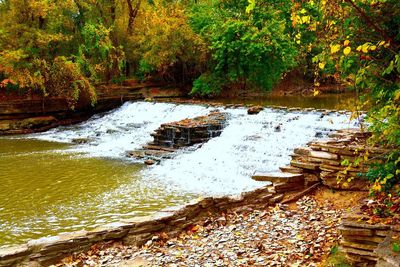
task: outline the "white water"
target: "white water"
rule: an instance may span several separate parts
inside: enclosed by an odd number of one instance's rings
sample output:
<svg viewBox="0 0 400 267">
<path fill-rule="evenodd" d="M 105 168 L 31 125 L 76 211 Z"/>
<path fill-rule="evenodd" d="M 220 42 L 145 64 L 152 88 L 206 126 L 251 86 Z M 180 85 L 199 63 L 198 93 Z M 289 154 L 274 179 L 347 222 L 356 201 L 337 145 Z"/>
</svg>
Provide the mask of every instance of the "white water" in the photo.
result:
<svg viewBox="0 0 400 267">
<path fill-rule="evenodd" d="M 197 194 L 214 195 L 236 193 L 262 186 L 262 182 L 253 181 L 250 177 L 256 171 L 277 171 L 279 167 L 288 164 L 294 148 L 301 146 L 314 139 L 317 131 L 327 131 L 331 129 L 338 129 L 355 127 L 355 122 L 349 122 L 348 115 L 333 114 L 322 117 L 320 112 L 290 112 L 266 109 L 257 115 L 247 115 L 246 109 L 218 109 L 228 113 L 228 124 L 219 137 L 212 139 L 196 149 L 191 148 L 180 151 L 174 158 L 162 160 L 160 165 L 154 165 L 143 170 L 142 175 L 151 181 L 157 181 L 169 188 Z M 102 116 L 96 116 L 84 123 L 69 127 L 62 127 L 31 136 L 38 139 L 62 142 L 70 142 L 76 138 L 89 138 L 92 142 L 74 147 L 73 152 L 82 152 L 88 156 L 126 159 L 125 152 L 139 148 L 152 140 L 150 134 L 163 123 L 204 115 L 216 109 L 198 105 L 191 105 L 139 102 L 125 104 L 121 107 Z M 281 132 L 276 132 L 274 128 L 281 123 Z"/>
</svg>

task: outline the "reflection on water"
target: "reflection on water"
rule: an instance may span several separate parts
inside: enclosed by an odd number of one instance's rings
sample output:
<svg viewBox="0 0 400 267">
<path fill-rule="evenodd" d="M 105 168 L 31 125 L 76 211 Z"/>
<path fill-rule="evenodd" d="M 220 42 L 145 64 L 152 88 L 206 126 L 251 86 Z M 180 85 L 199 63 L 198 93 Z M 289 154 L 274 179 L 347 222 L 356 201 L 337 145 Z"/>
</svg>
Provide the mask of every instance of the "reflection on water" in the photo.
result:
<svg viewBox="0 0 400 267">
<path fill-rule="evenodd" d="M 270 95 L 254 98 L 245 99 L 241 98 L 225 99 L 218 99 L 218 103 L 219 102 L 227 104 L 229 103 L 234 104 L 242 103 L 249 104 L 254 104 L 264 106 L 270 106 L 272 105 L 277 106 L 296 107 L 307 108 L 326 109 L 347 110 L 352 107 L 356 104 L 357 100 L 355 93 L 349 92 L 350 93 L 332 94 L 324 94 L 316 96 L 306 96 L 296 95 L 278 96 Z"/>
</svg>

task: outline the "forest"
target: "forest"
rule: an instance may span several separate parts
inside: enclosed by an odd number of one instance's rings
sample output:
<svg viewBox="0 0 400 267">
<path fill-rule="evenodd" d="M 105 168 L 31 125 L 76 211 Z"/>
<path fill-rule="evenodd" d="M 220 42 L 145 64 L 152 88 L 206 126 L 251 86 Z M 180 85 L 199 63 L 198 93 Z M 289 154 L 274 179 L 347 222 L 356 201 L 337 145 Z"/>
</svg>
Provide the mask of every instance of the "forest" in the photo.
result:
<svg viewBox="0 0 400 267">
<path fill-rule="evenodd" d="M 101 84 L 120 84 L 129 79 L 143 82 L 154 81 L 178 87 L 190 88 L 188 95 L 196 99 L 212 99 L 234 90 L 249 90 L 270 91 L 289 73 L 294 71 L 312 85 L 312 96 L 321 95 L 320 87 L 329 81 L 354 92 L 358 98 L 357 104 L 347 108 L 352 112 L 351 119 L 365 120 L 365 126 L 372 134 L 368 141 L 368 146 L 380 146 L 390 150 L 382 161 L 370 163 L 366 176 L 371 184 L 369 195 L 377 204 L 371 212 L 371 217 L 393 218 L 399 221 L 400 197 L 400 0 L 394 0 L 133 0 L 0 0 L 0 93 L 39 96 L 44 98 L 59 97 L 65 98 L 72 110 L 80 103 L 95 107 L 97 99 L 95 87 Z M 345 160 L 340 163 L 348 171 L 372 159 L 365 153 L 353 162 Z"/>
</svg>

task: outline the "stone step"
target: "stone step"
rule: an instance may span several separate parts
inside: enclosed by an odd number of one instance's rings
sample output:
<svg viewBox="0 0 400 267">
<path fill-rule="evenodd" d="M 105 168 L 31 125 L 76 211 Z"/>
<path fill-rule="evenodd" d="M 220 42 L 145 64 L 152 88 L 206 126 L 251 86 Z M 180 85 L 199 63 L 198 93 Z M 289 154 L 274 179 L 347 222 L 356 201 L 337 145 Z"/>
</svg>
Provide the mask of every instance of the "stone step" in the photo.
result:
<svg viewBox="0 0 400 267">
<path fill-rule="evenodd" d="M 343 240 L 339 243 L 344 247 L 346 247 L 358 249 L 365 250 L 373 252 L 377 247 L 377 245 L 366 244 L 358 243 L 359 242 L 343 241 Z"/>
<path fill-rule="evenodd" d="M 321 164 L 320 167 L 321 170 L 328 171 L 342 171 L 347 170 L 349 173 L 349 171 L 354 172 L 360 172 L 364 171 L 360 168 L 356 168 L 343 166 L 336 166 L 325 164 Z"/>
<path fill-rule="evenodd" d="M 332 160 L 336 160 L 340 157 L 336 154 L 335 154 L 323 151 L 314 151 L 312 149 L 308 155 L 315 158 L 325 159 Z"/>
<path fill-rule="evenodd" d="M 347 236 L 370 237 L 374 235 L 374 230 L 362 228 L 356 228 L 350 227 L 340 226 L 338 230 L 339 230 L 340 234 L 344 236 Z"/>
<path fill-rule="evenodd" d="M 316 164 L 308 162 L 304 162 L 293 160 L 290 163 L 292 166 L 304 169 L 313 170 L 318 170 L 319 168 L 319 164 Z"/>
<path fill-rule="evenodd" d="M 257 173 L 251 177 L 253 178 L 251 179 L 258 181 L 269 181 L 273 183 L 279 183 L 283 182 L 292 183 L 299 182 L 303 182 L 304 180 L 303 174 L 298 174 L 282 172 L 271 172 L 269 173 Z"/>
<path fill-rule="evenodd" d="M 280 192 L 297 191 L 303 189 L 304 189 L 304 182 L 292 182 L 294 183 L 287 182 L 283 182 L 281 183 L 277 183 L 273 185 L 274 187 L 275 192 L 280 193 Z"/>
<path fill-rule="evenodd" d="M 143 146 L 144 149 L 153 150 L 161 150 L 170 152 L 174 152 L 178 149 L 172 148 L 163 147 L 159 146 L 150 144 L 146 145 Z"/>
<path fill-rule="evenodd" d="M 279 169 L 283 172 L 296 174 L 300 174 L 303 173 L 303 169 L 295 167 L 288 165 L 289 166 L 280 167 Z"/>
<path fill-rule="evenodd" d="M 323 164 L 333 166 L 340 166 L 341 164 L 342 163 L 338 160 L 331 160 L 319 158 L 309 157 L 308 157 L 303 160 L 313 163 Z"/>
</svg>

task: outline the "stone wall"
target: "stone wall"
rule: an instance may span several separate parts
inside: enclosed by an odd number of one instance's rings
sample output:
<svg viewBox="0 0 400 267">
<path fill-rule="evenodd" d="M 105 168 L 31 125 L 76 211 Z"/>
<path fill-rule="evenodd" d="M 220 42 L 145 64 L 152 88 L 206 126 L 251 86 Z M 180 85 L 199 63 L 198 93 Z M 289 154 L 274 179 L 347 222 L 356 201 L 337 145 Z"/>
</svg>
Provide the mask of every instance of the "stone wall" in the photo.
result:
<svg viewBox="0 0 400 267">
<path fill-rule="evenodd" d="M 157 99 L 180 97 L 186 94 L 179 89 L 169 88 L 162 88 L 156 84 L 138 84 L 129 86 L 105 85 L 98 85 L 96 88 L 97 96 L 97 102 L 94 107 L 88 106 L 77 106 L 76 110 L 71 110 L 66 100 L 62 98 L 30 99 L 16 100 L 0 103 L 0 135 L 5 134 L 20 134 L 47 130 L 56 126 L 76 123 L 86 119 L 93 114 L 106 111 L 118 107 L 127 101 L 131 101 L 142 100 L 148 98 L 153 98 Z"/>
<path fill-rule="evenodd" d="M 125 244 L 142 245 L 153 236 L 162 232 L 171 237 L 178 235 L 181 231 L 200 222 L 202 218 L 211 216 L 210 214 L 218 215 L 229 209 L 238 208 L 264 207 L 279 202 L 291 193 L 288 193 L 295 190 L 283 182 L 277 182 L 258 189 L 237 195 L 218 197 L 209 197 L 194 201 L 186 205 L 164 209 L 151 216 L 145 217 L 137 217 L 108 225 L 89 231 L 81 231 L 58 235 L 53 237 L 30 241 L 26 244 L 13 247 L 0 249 L 0 266 L 21 266 L 27 264 L 31 266 L 47 266 L 56 262 L 72 253 L 86 251 L 94 244 L 100 242 L 110 240 L 122 240 Z"/>
<path fill-rule="evenodd" d="M 354 211 L 344 216 L 339 230 L 342 236 L 341 243 L 341 250 L 346 253 L 347 258 L 353 266 L 371 266 L 400 267 L 400 253 L 392 251 L 393 243 L 395 242 L 400 245 L 400 225 L 396 225 L 374 224 L 368 223 L 369 217 L 361 215 L 358 215 L 356 211 Z"/>
<path fill-rule="evenodd" d="M 345 190 L 368 190 L 369 186 L 368 182 L 363 176 L 367 169 L 366 165 L 362 163 L 356 164 L 357 158 L 368 154 L 368 163 L 375 162 L 379 162 L 389 150 L 381 148 L 368 146 L 366 140 L 371 134 L 357 129 L 347 129 L 345 130 L 339 130 L 330 135 L 329 139 L 309 142 L 306 147 L 297 148 L 291 156 L 292 158 L 290 165 L 281 167 L 281 176 L 293 174 L 300 175 L 304 178 L 306 185 L 312 184 L 321 181 L 325 185 L 331 188 Z M 268 180 L 269 175 L 273 178 L 277 174 L 263 174 L 264 180 Z M 257 175 L 253 176 L 257 181 Z M 342 163 L 347 161 L 347 164 Z"/>
</svg>

